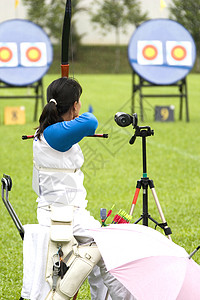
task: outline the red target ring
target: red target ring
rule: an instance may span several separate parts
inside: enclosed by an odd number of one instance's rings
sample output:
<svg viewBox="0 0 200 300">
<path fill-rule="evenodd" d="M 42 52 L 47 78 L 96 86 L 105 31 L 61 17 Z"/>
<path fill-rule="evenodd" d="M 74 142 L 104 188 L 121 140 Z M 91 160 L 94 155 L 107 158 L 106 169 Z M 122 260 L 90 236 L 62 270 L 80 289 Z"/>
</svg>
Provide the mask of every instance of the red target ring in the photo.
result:
<svg viewBox="0 0 200 300">
<path fill-rule="evenodd" d="M 42 55 L 40 49 L 36 47 L 31 47 L 27 49 L 26 52 L 26 56 L 28 60 L 32 62 L 36 62 L 40 60 Z"/>
<path fill-rule="evenodd" d="M 171 51 L 171 56 L 172 56 L 174 60 L 181 61 L 184 59 L 185 59 L 186 55 L 187 55 L 187 51 L 186 51 L 185 47 L 181 46 L 182 45 L 178 45 L 174 47 L 173 48 Z"/>
<path fill-rule="evenodd" d="M 5 62 L 5 63 L 10 61 L 11 60 L 13 56 L 12 52 L 9 48 L 4 46 L 5 47 L 0 47 L 0 61 Z"/>
<path fill-rule="evenodd" d="M 157 48 L 153 45 L 149 45 L 151 44 L 147 45 L 143 48 L 142 53 L 144 58 L 148 60 L 153 60 L 157 57 L 158 53 L 158 52 Z"/>
</svg>

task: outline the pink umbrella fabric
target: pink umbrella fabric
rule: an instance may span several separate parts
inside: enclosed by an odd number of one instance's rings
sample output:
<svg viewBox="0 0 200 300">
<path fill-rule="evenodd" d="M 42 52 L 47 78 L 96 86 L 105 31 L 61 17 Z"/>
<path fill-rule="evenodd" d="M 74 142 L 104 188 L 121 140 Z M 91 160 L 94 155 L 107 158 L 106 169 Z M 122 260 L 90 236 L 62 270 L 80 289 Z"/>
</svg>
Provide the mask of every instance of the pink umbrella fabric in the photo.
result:
<svg viewBox="0 0 200 300">
<path fill-rule="evenodd" d="M 92 230 L 92 234 L 98 246 L 107 268 L 138 300 L 200 300 L 200 266 L 191 259 L 188 258 L 189 256 L 185 249 L 172 242 L 162 234 L 153 229 L 142 225 L 132 224 L 115 224 L 98 229 Z"/>
</svg>

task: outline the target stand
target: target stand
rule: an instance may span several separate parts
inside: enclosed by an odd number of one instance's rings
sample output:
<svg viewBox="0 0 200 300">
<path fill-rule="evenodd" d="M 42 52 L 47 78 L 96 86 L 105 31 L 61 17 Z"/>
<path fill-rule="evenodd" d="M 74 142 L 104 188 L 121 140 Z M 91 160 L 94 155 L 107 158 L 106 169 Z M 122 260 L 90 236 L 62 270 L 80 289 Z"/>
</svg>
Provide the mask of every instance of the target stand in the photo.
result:
<svg viewBox="0 0 200 300">
<path fill-rule="evenodd" d="M 0 93 L 0 99 L 35 99 L 34 120 L 36 122 L 39 99 L 41 102 L 42 108 L 44 107 L 43 84 L 42 79 L 48 70 L 53 60 L 53 49 L 49 38 L 42 28 L 32 22 L 21 19 L 14 19 L 0 23 L 0 92 L 7 89 L 19 88 L 22 89 L 29 88 L 35 92 L 30 95 L 5 95 L 5 93 Z"/>
<path fill-rule="evenodd" d="M 180 24 L 174 21 L 167 19 L 154 19 L 145 22 L 138 27 L 132 36 L 128 48 L 128 56 L 130 64 L 133 70 L 132 89 L 132 102 L 131 109 L 133 114 L 135 111 L 135 97 L 138 92 L 139 96 L 139 102 L 141 118 L 143 122 L 144 116 L 144 111 L 143 100 L 146 98 L 159 98 L 163 97 L 168 98 L 180 98 L 180 104 L 179 119 L 182 120 L 183 108 L 183 103 L 185 103 L 186 117 L 186 121 L 189 122 L 189 113 L 187 87 L 186 77 L 193 67 L 196 59 L 196 47 L 193 39 L 189 32 Z M 171 88 L 169 93 L 152 93 L 152 94 L 142 92 L 146 88 L 154 88 L 157 87 L 172 87 L 177 90 L 171 94 Z"/>
<path fill-rule="evenodd" d="M 146 98 L 178 98 L 180 102 L 179 103 L 179 120 L 182 120 L 183 110 L 183 106 L 185 106 L 186 121 L 189 122 L 189 110 L 188 99 L 187 86 L 187 82 L 186 77 L 175 83 L 170 85 L 165 85 L 165 87 L 173 87 L 175 91 L 173 92 L 175 93 L 165 94 L 156 93 L 158 94 L 152 93 L 154 94 L 148 94 L 143 92 L 145 88 L 150 88 L 148 87 L 155 88 L 159 86 L 144 80 L 145 79 L 140 76 L 138 76 L 133 70 L 132 81 L 132 88 L 133 86 L 132 95 L 132 102 L 131 107 L 132 115 L 135 111 L 136 105 L 136 96 L 139 95 L 139 103 L 140 115 L 141 121 L 144 121 L 144 109 L 143 100 Z"/>
<path fill-rule="evenodd" d="M 39 101 L 41 101 L 41 106 L 43 109 L 44 105 L 44 98 L 43 87 L 43 83 L 42 79 L 41 79 L 36 82 L 32 84 L 24 86 L 18 86 L 17 88 L 19 88 L 25 91 L 25 90 L 29 89 L 33 90 L 34 94 L 35 95 L 25 95 L 25 93 L 21 95 L 13 95 L 5 96 L 0 92 L 0 99 L 35 99 L 35 103 L 34 112 L 33 121 L 36 121 L 37 119 L 38 105 Z M 3 90 L 16 88 L 16 87 L 17 86 L 8 85 L 1 81 L 0 82 L 0 91 Z"/>
</svg>

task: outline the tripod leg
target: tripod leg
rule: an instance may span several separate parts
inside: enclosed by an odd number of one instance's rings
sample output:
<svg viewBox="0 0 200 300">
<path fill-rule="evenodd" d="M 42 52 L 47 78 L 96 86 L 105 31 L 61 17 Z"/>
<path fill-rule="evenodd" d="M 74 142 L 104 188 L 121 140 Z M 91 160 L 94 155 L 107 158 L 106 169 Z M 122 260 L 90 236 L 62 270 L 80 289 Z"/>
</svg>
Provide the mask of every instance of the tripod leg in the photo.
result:
<svg viewBox="0 0 200 300">
<path fill-rule="evenodd" d="M 157 196 L 153 182 L 153 180 L 150 180 L 149 184 L 157 207 L 162 221 L 165 226 L 164 225 L 163 229 L 165 233 L 168 237 L 171 241 L 172 240 L 170 235 L 172 232 L 170 228 L 170 226 L 169 228 L 166 221 L 161 207 Z"/>
<path fill-rule="evenodd" d="M 132 203 L 131 208 L 129 214 L 130 215 L 132 216 L 134 211 L 134 210 L 138 197 L 141 187 L 141 180 L 138 180 L 137 182 L 136 189 Z"/>
</svg>

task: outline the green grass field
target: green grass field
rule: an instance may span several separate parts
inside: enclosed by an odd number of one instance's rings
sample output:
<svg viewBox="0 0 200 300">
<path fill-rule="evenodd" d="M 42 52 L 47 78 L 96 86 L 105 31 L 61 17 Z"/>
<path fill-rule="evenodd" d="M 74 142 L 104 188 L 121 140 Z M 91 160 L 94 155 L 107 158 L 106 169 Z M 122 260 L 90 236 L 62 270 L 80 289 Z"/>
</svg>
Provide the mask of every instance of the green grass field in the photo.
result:
<svg viewBox="0 0 200 300">
<path fill-rule="evenodd" d="M 190 254 L 200 243 L 200 156 L 199 152 L 200 142 L 198 131 L 200 127 L 200 75 L 190 74 L 188 80 L 190 122 L 185 122 L 185 110 L 183 114 L 184 121 L 178 121 L 179 107 L 179 100 L 171 98 L 159 99 L 152 99 L 144 103 L 145 119 L 143 123 L 139 120 L 139 125 L 149 125 L 155 131 L 155 135 L 147 138 L 147 150 L 148 176 L 153 179 L 158 197 L 166 219 L 173 232 L 172 237 L 173 241 L 186 249 Z M 101 207 L 109 209 L 115 204 L 114 213 L 121 209 L 129 212 L 137 180 L 142 177 L 142 164 L 141 137 L 137 138 L 134 145 L 129 145 L 129 139 L 134 133 L 132 127 L 120 128 L 114 121 L 114 116 L 117 111 L 131 112 L 131 75 L 76 75 L 83 88 L 82 103 L 82 112 L 86 111 L 91 104 L 99 121 L 98 133 L 109 133 L 109 139 L 86 138 L 80 142 L 85 158 L 85 163 L 83 169 L 85 176 L 85 186 L 87 190 L 88 208 L 98 220 Z M 33 123 L 34 100 L 0 100 L 0 137 L 1 141 L 0 160 L 0 177 L 4 173 L 9 174 L 14 182 L 9 198 L 23 224 L 36 223 L 36 196 L 32 190 L 32 140 L 22 141 L 21 136 L 25 134 L 33 134 L 38 122 Z M 1 200 L 0 205 L 0 239 L 1 243 L 0 258 L 1 263 L 0 274 L 0 300 L 15 300 L 20 298 L 22 283 L 22 241 Z M 25 106 L 26 112 L 26 125 L 3 125 L 4 106 L 21 106 Z M 175 105 L 175 121 L 168 123 L 154 122 L 154 105 Z M 161 221 L 152 195 L 149 192 L 149 213 L 154 219 Z M 86 282 L 81 289 L 78 299 L 90 299 L 88 283 Z M 134 213 L 134 221 L 138 219 L 142 212 L 142 195 L 140 195 Z M 44 80 L 45 91 L 48 84 L 60 75 L 45 75 Z M 164 94 L 172 88 L 163 87 L 156 90 Z M 194 257 L 194 261 L 200 263 L 200 250 Z M 0 91 L 9 94 L 22 92 L 17 90 Z M 135 111 L 139 113 L 138 100 Z M 149 226 L 154 226 L 150 221 Z"/>
</svg>

